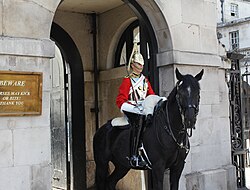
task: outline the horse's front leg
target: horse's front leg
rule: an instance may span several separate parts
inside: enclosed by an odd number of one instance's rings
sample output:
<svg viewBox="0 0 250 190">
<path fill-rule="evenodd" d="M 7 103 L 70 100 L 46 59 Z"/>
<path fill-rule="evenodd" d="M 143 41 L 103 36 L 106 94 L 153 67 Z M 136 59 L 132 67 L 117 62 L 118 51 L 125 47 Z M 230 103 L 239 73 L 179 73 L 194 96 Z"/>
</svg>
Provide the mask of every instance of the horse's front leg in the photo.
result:
<svg viewBox="0 0 250 190">
<path fill-rule="evenodd" d="M 184 167 L 185 161 L 183 161 L 185 160 L 181 161 L 177 164 L 170 168 L 170 190 L 178 190 L 179 186 L 179 180 Z"/>
<path fill-rule="evenodd" d="M 157 164 L 152 166 L 152 172 L 153 182 L 152 180 L 153 188 L 151 189 L 156 190 L 163 190 L 163 182 L 164 176 L 165 166 L 163 162 L 158 162 Z"/>
</svg>

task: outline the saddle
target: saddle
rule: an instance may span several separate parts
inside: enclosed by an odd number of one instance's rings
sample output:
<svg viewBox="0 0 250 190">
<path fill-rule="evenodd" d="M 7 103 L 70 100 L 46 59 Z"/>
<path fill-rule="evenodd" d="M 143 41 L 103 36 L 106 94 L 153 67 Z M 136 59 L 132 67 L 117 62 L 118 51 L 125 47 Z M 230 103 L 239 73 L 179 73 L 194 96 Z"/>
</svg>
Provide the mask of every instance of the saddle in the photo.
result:
<svg viewBox="0 0 250 190">
<path fill-rule="evenodd" d="M 135 152 L 135 150 L 139 151 L 137 152 L 139 156 L 137 158 L 136 163 L 141 161 L 145 163 L 145 165 L 141 166 L 138 165 L 140 164 L 134 164 L 131 162 L 136 160 L 132 159 L 128 157 L 126 158 L 129 160 L 130 166 L 134 169 L 143 170 L 152 169 L 151 166 L 152 165 L 149 159 L 146 151 L 143 145 L 142 136 L 142 134 L 144 130 L 142 130 L 142 131 L 135 135 L 137 136 L 136 140 L 137 139 L 135 144 L 137 144 L 134 148 L 133 144 L 131 147 L 132 152 Z M 156 95 L 150 95 L 143 101 L 144 113 L 146 115 L 153 115 L 153 113 L 158 111 L 162 105 L 165 99 Z M 133 120 L 130 119 L 133 117 L 133 113 L 125 112 L 123 113 L 127 116 L 114 118 L 111 122 L 111 125 L 116 128 L 121 129 L 128 129 L 132 126 L 133 126 Z M 145 118 L 143 124 L 144 126 L 145 124 Z M 140 142 L 141 142 L 140 145 L 136 143 Z M 132 158 L 136 157 L 133 157 L 134 153 L 133 153 L 132 154 Z M 131 138 L 134 138 L 133 134 Z M 134 130 L 133 128 L 132 131 Z"/>
<path fill-rule="evenodd" d="M 159 109 L 162 105 L 162 104 L 166 99 L 165 97 L 161 97 L 157 95 L 148 95 L 144 101 L 143 100 L 143 105 L 142 105 L 144 109 L 144 115 L 149 115 L 149 114 L 153 115 L 153 113 Z M 129 121 L 128 121 L 127 117 L 123 116 L 124 117 L 118 117 L 111 120 L 111 125 L 114 127 L 118 127 L 127 126 L 129 125 Z"/>
</svg>

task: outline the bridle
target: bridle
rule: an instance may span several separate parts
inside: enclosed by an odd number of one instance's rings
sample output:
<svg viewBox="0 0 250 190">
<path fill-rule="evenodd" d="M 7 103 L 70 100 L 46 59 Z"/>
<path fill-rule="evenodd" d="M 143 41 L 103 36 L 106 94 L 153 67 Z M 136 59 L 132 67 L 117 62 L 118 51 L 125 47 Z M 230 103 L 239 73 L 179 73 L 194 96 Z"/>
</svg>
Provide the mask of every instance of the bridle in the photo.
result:
<svg viewBox="0 0 250 190">
<path fill-rule="evenodd" d="M 179 111 L 181 116 L 182 124 L 182 128 L 179 132 L 178 135 L 182 135 L 183 138 L 179 140 L 174 134 L 172 130 L 173 129 L 171 126 L 169 118 L 168 106 L 169 100 L 166 100 L 166 103 L 165 110 L 161 109 L 160 110 L 162 113 L 164 121 L 163 122 L 164 128 L 167 133 L 172 137 L 175 142 L 181 149 L 185 149 L 187 154 L 189 151 L 189 149 L 188 138 L 192 136 L 192 128 L 190 129 L 187 128 L 185 122 L 185 114 L 186 108 L 193 108 L 195 111 L 195 118 L 198 114 L 199 110 L 199 106 L 193 105 L 195 104 L 188 104 L 188 106 L 187 107 L 183 109 L 180 103 L 180 97 L 178 93 L 179 88 L 180 84 L 180 81 L 178 81 L 176 85 L 176 92 L 175 97 Z M 163 147 L 165 146 L 161 143 L 158 132 L 156 131 L 158 141 Z M 198 101 L 198 105 L 199 105 L 199 100 Z M 200 97 L 198 97 L 199 98 L 200 100 Z"/>
<path fill-rule="evenodd" d="M 185 118 L 185 114 L 186 110 L 191 108 L 194 109 L 195 115 L 195 117 L 197 117 L 199 110 L 199 106 L 200 96 L 198 96 L 198 103 L 197 105 L 193 104 L 189 104 L 191 103 L 189 101 L 187 106 L 183 108 L 180 103 L 180 96 L 178 92 L 182 81 L 178 81 L 176 84 L 176 94 L 175 96 L 179 111 L 181 116 L 183 129 L 180 131 L 183 131 L 187 133 L 188 137 L 191 137 L 192 135 L 192 128 L 188 128 L 186 127 Z"/>
</svg>

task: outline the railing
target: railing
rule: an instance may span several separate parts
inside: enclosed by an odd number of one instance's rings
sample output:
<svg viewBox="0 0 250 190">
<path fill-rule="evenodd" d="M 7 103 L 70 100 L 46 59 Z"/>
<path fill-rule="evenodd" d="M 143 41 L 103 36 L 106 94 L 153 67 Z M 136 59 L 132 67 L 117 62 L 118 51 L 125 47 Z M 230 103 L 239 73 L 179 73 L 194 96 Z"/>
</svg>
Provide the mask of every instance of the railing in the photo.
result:
<svg viewBox="0 0 250 190">
<path fill-rule="evenodd" d="M 227 82 L 229 90 L 230 112 L 230 117 L 231 139 L 232 159 L 232 163 L 236 166 L 237 187 L 240 188 L 245 187 L 245 163 L 247 150 L 245 149 L 244 132 L 242 120 L 241 89 L 241 77 L 239 59 L 232 59 L 232 56 L 231 59 L 231 69 L 227 70 Z M 237 57 L 237 54 L 233 55 Z"/>
<path fill-rule="evenodd" d="M 250 150 L 249 152 L 250 144 L 250 70 L 250 65 L 248 61 L 246 60 L 242 66 L 241 68 L 242 78 L 242 120 L 244 128 L 244 137 L 246 144 L 245 142 L 245 147 L 248 151 L 247 150 L 246 161 L 246 166 L 250 167 Z"/>
</svg>

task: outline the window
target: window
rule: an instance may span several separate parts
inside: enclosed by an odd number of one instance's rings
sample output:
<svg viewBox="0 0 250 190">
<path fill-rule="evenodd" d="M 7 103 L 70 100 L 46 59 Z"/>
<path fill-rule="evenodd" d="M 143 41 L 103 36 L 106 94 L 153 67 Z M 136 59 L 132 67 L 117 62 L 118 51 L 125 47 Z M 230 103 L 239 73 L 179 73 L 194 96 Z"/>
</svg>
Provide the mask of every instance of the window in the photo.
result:
<svg viewBox="0 0 250 190">
<path fill-rule="evenodd" d="M 138 47 L 140 53 L 143 54 L 144 58 L 144 62 L 145 61 L 150 59 L 149 45 L 147 41 L 146 44 L 146 54 L 141 52 L 140 51 L 144 47 L 141 47 L 141 40 L 142 42 L 140 31 L 139 21 L 137 20 L 136 20 L 128 26 L 126 30 L 123 33 L 119 41 L 115 55 L 115 63 L 114 67 L 119 67 L 128 64 L 129 59 L 133 48 L 134 42 L 138 42 Z"/>
<path fill-rule="evenodd" d="M 239 49 L 239 31 L 234 31 L 229 33 L 230 40 L 230 44 L 231 50 L 234 50 Z"/>
<path fill-rule="evenodd" d="M 131 52 L 133 48 L 133 42 L 135 41 L 139 43 L 140 45 L 139 28 L 139 24 L 138 20 L 136 21 L 135 21 L 127 27 L 127 28 L 123 33 L 119 41 L 115 56 L 115 67 L 123 66 L 127 64 L 130 57 Z M 138 44 L 138 48 L 139 48 L 139 46 Z"/>
<path fill-rule="evenodd" d="M 231 16 L 234 17 L 238 18 L 238 5 L 237 4 L 233 4 L 232 2 L 231 7 Z"/>
<path fill-rule="evenodd" d="M 158 83 L 159 85 L 158 76 L 158 71 L 156 61 L 156 52 L 158 48 L 155 37 L 154 33 L 150 25 L 146 19 L 144 20 L 145 19 L 141 20 L 136 20 L 129 25 L 124 31 L 121 36 L 117 45 L 115 53 L 115 58 L 114 67 L 123 67 L 128 64 L 133 48 L 134 44 L 134 42 L 137 42 L 139 51 L 142 55 L 144 59 L 144 67 L 142 73 L 150 80 L 151 84 L 155 91 L 156 92 L 158 92 Z"/>
</svg>

